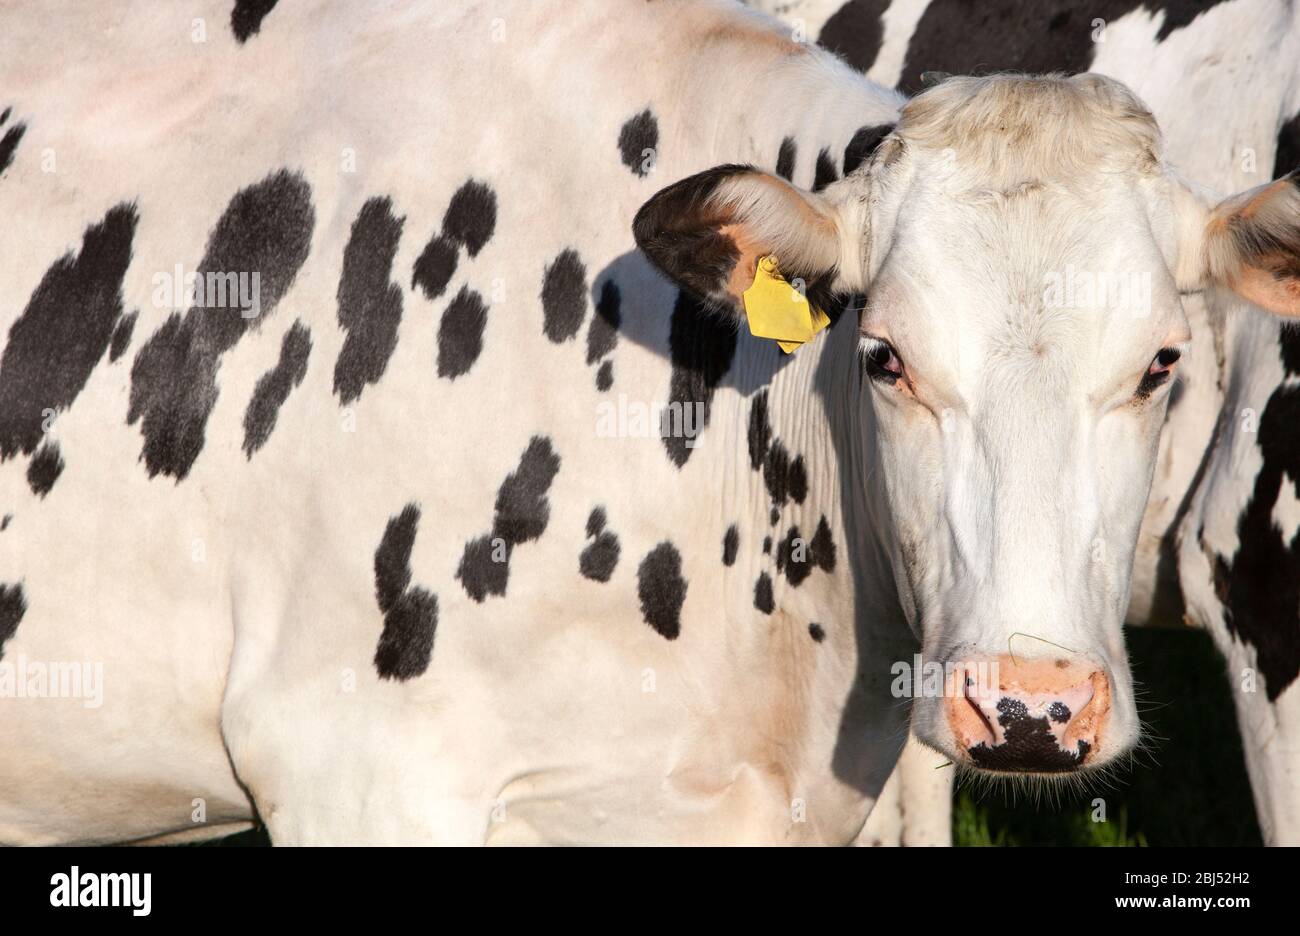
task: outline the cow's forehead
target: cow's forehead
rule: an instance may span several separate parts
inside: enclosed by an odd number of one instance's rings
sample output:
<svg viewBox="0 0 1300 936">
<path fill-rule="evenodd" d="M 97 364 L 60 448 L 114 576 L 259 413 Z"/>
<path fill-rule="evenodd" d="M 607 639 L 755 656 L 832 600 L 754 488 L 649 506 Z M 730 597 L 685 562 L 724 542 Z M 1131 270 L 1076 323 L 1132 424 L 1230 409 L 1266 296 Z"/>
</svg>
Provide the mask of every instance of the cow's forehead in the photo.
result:
<svg viewBox="0 0 1300 936">
<path fill-rule="evenodd" d="M 1147 221 L 1145 201 L 1119 186 L 1103 201 L 1089 203 L 1068 187 L 1042 186 L 1010 196 L 985 193 L 954 200 L 935 193 L 913 195 L 900 204 L 892 249 L 873 285 L 863 327 L 882 326 L 893 340 L 951 358 L 955 339 L 987 354 L 1022 351 L 1043 358 L 1058 350 L 1115 357 L 1117 344 L 1178 330 L 1184 315 L 1162 248 Z"/>
</svg>

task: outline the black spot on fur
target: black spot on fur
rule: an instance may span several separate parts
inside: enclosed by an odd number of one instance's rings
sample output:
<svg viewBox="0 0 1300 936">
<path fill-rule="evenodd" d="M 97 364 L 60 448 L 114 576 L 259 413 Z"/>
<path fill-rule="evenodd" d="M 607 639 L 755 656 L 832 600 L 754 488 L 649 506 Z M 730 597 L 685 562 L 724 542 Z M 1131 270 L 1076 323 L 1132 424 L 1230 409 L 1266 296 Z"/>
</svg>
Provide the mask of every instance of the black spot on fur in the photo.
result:
<svg viewBox="0 0 1300 936">
<path fill-rule="evenodd" d="M 130 261 L 137 216 L 133 206 L 122 204 L 111 209 L 101 221 L 85 230 L 80 253 L 64 255 L 47 270 L 20 316 L 12 323 L 0 363 L 0 461 L 20 452 L 31 454 L 41 440 L 47 411 L 65 410 L 72 404 L 109 346 L 115 326 L 122 313 L 121 286 Z"/>
<path fill-rule="evenodd" d="M 621 322 L 621 295 L 618 286 L 611 280 L 606 280 L 601 289 L 601 293 L 596 306 L 596 313 L 592 318 L 588 331 L 586 363 L 590 365 L 612 352 L 617 344 L 618 332 Z"/>
<path fill-rule="evenodd" d="M 478 293 L 466 287 L 462 288 L 443 313 L 438 332 L 437 376 L 454 379 L 467 373 L 474 364 L 482 350 L 488 308 Z"/>
<path fill-rule="evenodd" d="M 546 495 L 560 465 L 559 457 L 554 453 L 549 439 L 536 435 L 522 455 L 519 468 L 506 478 L 498 492 L 494 532 L 512 545 L 516 545 L 539 538 L 545 529 L 549 518 L 549 506 Z"/>
<path fill-rule="evenodd" d="M 819 624 L 814 622 L 809 624 L 809 634 L 813 641 L 817 643 L 823 642 L 826 636 L 824 628 Z"/>
<path fill-rule="evenodd" d="M 0 533 L 7 529 L 13 518 L 12 514 L 6 512 L 0 520 Z"/>
<path fill-rule="evenodd" d="M 612 361 L 607 361 L 603 362 L 597 373 L 596 380 L 597 389 L 602 392 L 608 391 L 612 387 L 613 380 Z"/>
<path fill-rule="evenodd" d="M 869 159 L 886 136 L 893 131 L 894 126 L 889 124 L 865 126 L 856 131 L 845 149 L 843 159 L 843 173 L 846 177 Z"/>
<path fill-rule="evenodd" d="M 407 505 L 399 515 L 390 519 L 375 555 L 374 565 L 377 603 L 384 616 L 383 628 L 374 659 L 379 676 L 384 679 L 407 680 L 423 674 L 430 663 L 438 619 L 438 605 L 436 596 L 419 587 L 410 587 L 411 573 L 409 562 L 421 511 L 413 502 Z"/>
<path fill-rule="evenodd" d="M 1087 742 L 1079 740 L 1076 754 L 1060 748 L 1049 726 L 1048 718 L 1030 718 L 1023 701 L 1003 697 L 997 704 L 998 720 L 1004 731 L 1004 743 L 991 747 L 982 742 L 968 750 L 976 765 L 989 770 L 1002 771 L 1028 771 L 1048 773 L 1073 771 L 1081 764 L 1091 748 Z"/>
<path fill-rule="evenodd" d="M 810 575 L 816 563 L 811 544 L 803 539 L 797 526 L 792 526 L 784 539 L 776 545 L 776 566 L 778 571 L 782 571 L 792 586 L 797 587 Z"/>
<path fill-rule="evenodd" d="M 645 151 L 656 151 L 658 144 L 658 129 L 657 122 L 651 111 L 647 109 L 626 121 L 620 131 L 618 143 L 622 161 L 635 175 L 643 177 L 648 174 L 647 159 L 653 164 L 653 154 L 648 155 Z"/>
<path fill-rule="evenodd" d="M 791 498 L 797 503 L 802 504 L 807 496 L 807 477 L 803 456 L 798 456 L 791 462 L 787 480 L 789 493 Z"/>
<path fill-rule="evenodd" d="M 142 420 L 143 456 L 150 477 L 165 473 L 180 480 L 186 477 L 203 447 L 206 423 L 219 394 L 216 378 L 222 356 L 274 309 L 293 283 L 308 254 L 315 218 L 310 188 L 300 175 L 282 170 L 236 193 L 211 233 L 197 273 L 260 273 L 260 316 L 250 319 L 238 308 L 193 306 L 182 316 L 174 313 L 141 349 L 133 363 L 128 423 Z"/>
<path fill-rule="evenodd" d="M 810 544 L 812 563 L 826 572 L 833 572 L 836 566 L 837 554 L 835 543 L 826 518 L 822 515 Z"/>
<path fill-rule="evenodd" d="M 765 535 L 761 548 L 764 555 L 770 555 L 773 543 L 771 535 Z"/>
<path fill-rule="evenodd" d="M 751 403 L 748 433 L 748 450 L 752 468 L 757 471 L 762 467 L 767 455 L 772 436 L 772 430 L 768 416 L 768 391 L 764 389 L 755 395 Z"/>
<path fill-rule="evenodd" d="M 1273 178 L 1277 179 L 1293 171 L 1300 169 L 1300 112 L 1282 126 L 1279 131 L 1273 171 Z"/>
<path fill-rule="evenodd" d="M 380 678 L 406 680 L 423 674 L 429 665 L 438 618 L 437 597 L 419 586 L 403 593 L 396 604 L 384 617 L 384 626 L 374 659 Z"/>
<path fill-rule="evenodd" d="M 967 0 L 934 0 L 926 8 L 910 40 L 899 87 L 912 93 L 921 89 L 920 75 L 926 71 L 984 75 L 1002 71 L 1075 73 L 1089 71 L 1097 46 L 1093 38 L 1094 18 L 1111 25 L 1140 6 L 1150 13 L 1163 12 L 1164 18 L 1156 39 L 1160 42 L 1221 0 L 1035 0 L 1031 3 L 972 3 Z"/>
<path fill-rule="evenodd" d="M 443 219 L 442 232 L 445 238 L 464 247 L 471 258 L 476 256 L 490 239 L 494 231 L 497 217 L 496 194 L 484 183 L 471 179 L 462 185 L 453 195 Z"/>
<path fill-rule="evenodd" d="M 573 338 L 577 333 L 585 316 L 587 299 L 586 270 L 577 253 L 571 249 L 564 249 L 545 270 L 541 298 L 544 316 L 543 331 L 552 342 L 559 343 Z"/>
<path fill-rule="evenodd" d="M 667 409 L 663 412 L 660 432 L 668 456 L 677 467 L 682 467 L 690 456 L 693 444 L 709 423 L 712 399 L 716 388 L 731 367 L 738 339 L 734 325 L 711 313 L 689 292 L 679 291 L 671 319 L 670 344 L 672 368 Z M 695 437 L 687 438 L 686 427 L 694 429 Z"/>
<path fill-rule="evenodd" d="M 765 614 L 770 615 L 774 610 L 773 582 L 767 572 L 761 572 L 756 581 L 754 592 L 754 604 L 755 608 Z"/>
<path fill-rule="evenodd" d="M 638 592 L 644 620 L 665 639 L 672 640 L 678 638 L 680 631 L 680 613 L 686 595 L 688 584 L 681 574 L 681 558 L 676 548 L 669 542 L 661 542 L 647 555 L 638 568 Z"/>
<path fill-rule="evenodd" d="M 1251 495 L 1237 525 L 1239 547 L 1231 560 L 1217 559 L 1216 588 L 1225 605 L 1225 618 L 1230 632 L 1239 640 L 1253 646 L 1269 700 L 1274 702 L 1300 675 L 1300 532 L 1288 541 L 1271 516 L 1285 484 L 1293 486 L 1292 496 L 1300 496 L 1300 408 L 1300 387 L 1286 383 L 1275 389 L 1260 418 L 1256 442 L 1264 459 Z"/>
<path fill-rule="evenodd" d="M 596 537 L 583 551 L 580 557 L 580 571 L 586 578 L 603 583 L 608 582 L 616 566 L 620 553 L 619 541 L 613 533 L 605 532 Z"/>
<path fill-rule="evenodd" d="M 28 607 L 23 589 L 21 584 L 10 585 L 0 584 L 0 659 L 2 659 L 4 644 L 13 637 L 19 624 L 24 616 Z"/>
<path fill-rule="evenodd" d="M 603 507 L 597 507 L 591 512 L 586 525 L 587 536 L 591 541 L 584 549 L 580 556 L 580 572 L 587 578 L 601 583 L 609 581 L 616 566 L 620 553 L 620 545 L 617 536 L 611 531 L 606 529 L 607 519 Z"/>
<path fill-rule="evenodd" d="M 1157 41 L 1161 42 L 1178 29 L 1183 28 L 1190 24 L 1200 15 L 1218 4 L 1228 0 L 1153 0 L 1149 3 L 1141 2 L 1142 7 L 1149 9 L 1153 7 L 1164 13 L 1164 19 L 1157 34 Z M 1130 2 L 1131 7 L 1139 4 Z"/>
<path fill-rule="evenodd" d="M 1300 324 L 1290 323 L 1284 323 L 1280 329 L 1280 351 L 1284 367 L 1288 376 L 1300 376 Z"/>
<path fill-rule="evenodd" d="M 535 435 L 521 457 L 519 467 L 503 481 L 496 498 L 494 522 L 491 532 L 467 544 L 456 574 L 472 599 L 481 603 L 489 595 L 504 595 L 508 581 L 509 563 L 515 546 L 541 537 L 549 520 L 548 491 L 560 466 L 560 459 L 554 452 L 549 438 Z"/>
<path fill-rule="evenodd" d="M 824 23 L 818 40 L 820 45 L 838 55 L 856 69 L 865 72 L 871 67 L 880 51 L 884 33 L 882 18 L 890 0 L 849 0 Z"/>
<path fill-rule="evenodd" d="M 1061 724 L 1067 724 L 1071 717 L 1071 713 L 1068 707 L 1059 701 L 1055 701 L 1049 706 L 1047 714 L 1051 720 Z"/>
<path fill-rule="evenodd" d="M 413 270 L 412 287 L 420 287 L 428 299 L 435 299 L 444 292 L 457 267 L 458 259 L 458 247 L 454 242 L 439 234 L 430 241 L 416 260 Z"/>
<path fill-rule="evenodd" d="M 469 541 L 465 547 L 456 575 L 470 596 L 477 602 L 481 603 L 490 595 L 503 596 L 508 584 L 509 564 L 512 548 L 508 543 L 488 533 Z"/>
<path fill-rule="evenodd" d="M 770 523 L 775 526 L 778 523 L 780 515 L 777 507 L 772 507 L 770 511 L 769 518 Z"/>
<path fill-rule="evenodd" d="M 243 424 L 245 435 L 243 448 L 248 458 L 264 445 L 275 427 L 280 409 L 294 387 L 300 385 L 306 374 L 308 359 L 312 345 L 309 329 L 298 320 L 283 336 L 278 363 L 258 380 L 246 411 Z"/>
<path fill-rule="evenodd" d="M 56 443 L 48 441 L 36 451 L 28 467 L 27 478 L 31 490 L 42 498 L 49 493 L 65 466 Z"/>
<path fill-rule="evenodd" d="M 497 216 L 496 194 L 483 183 L 470 179 L 455 192 L 443 217 L 441 233 L 432 238 L 416 260 L 413 270 L 412 287 L 420 287 L 427 298 L 433 299 L 443 294 L 458 265 L 459 248 L 463 246 L 470 257 L 476 256 L 493 234 Z"/>
<path fill-rule="evenodd" d="M 242 44 L 252 35 L 259 32 L 262 20 L 276 5 L 277 0 L 236 0 L 231 16 L 231 28 L 238 42 Z"/>
<path fill-rule="evenodd" d="M 787 536 L 782 539 L 776 546 L 776 568 L 778 572 L 785 570 L 787 564 L 790 560 L 791 553 L 795 540 L 799 538 L 799 532 L 797 526 L 792 526 L 788 532 Z"/>
<path fill-rule="evenodd" d="M 402 315 L 402 291 L 390 278 L 404 222 L 393 215 L 391 199 L 377 197 L 367 200 L 354 221 L 344 253 L 341 276 L 337 290 L 337 316 L 346 336 L 334 369 L 333 389 L 344 406 L 358 399 L 366 385 L 378 383 L 396 346 L 398 329 Z"/>
<path fill-rule="evenodd" d="M 1225 618 L 1232 613 L 1228 606 L 1231 586 L 1231 567 L 1223 557 L 1216 554 L 1212 570 L 1213 587 L 1216 595 L 1225 610 Z M 1203 537 L 1198 536 L 1203 549 L 1204 547 Z"/>
<path fill-rule="evenodd" d="M 797 145 L 794 139 L 790 137 L 785 137 L 780 146 L 776 166 L 776 174 L 787 181 L 792 182 L 796 164 L 797 154 Z"/>
<path fill-rule="evenodd" d="M 774 507 L 783 506 L 789 499 L 790 456 L 780 440 L 776 440 L 769 447 L 763 465 L 763 478 Z"/>
<path fill-rule="evenodd" d="M 26 124 L 18 123 L 10 127 L 0 138 L 0 174 L 6 171 L 13 161 L 15 152 L 26 131 Z"/>
<path fill-rule="evenodd" d="M 829 150 L 823 148 L 818 154 L 815 165 L 815 174 L 813 188 L 813 192 L 819 192 L 838 179 L 837 171 Z"/>
<path fill-rule="evenodd" d="M 109 363 L 115 362 L 122 356 L 129 347 L 135 325 L 139 314 L 138 310 L 121 317 L 118 322 L 112 334 L 109 351 Z"/>
<path fill-rule="evenodd" d="M 409 561 L 420 517 L 420 509 L 414 504 L 408 504 L 399 515 L 389 520 L 374 559 L 377 603 L 381 611 L 386 612 L 392 608 L 409 585 L 411 576 Z"/>
<path fill-rule="evenodd" d="M 739 541 L 738 527 L 733 524 L 729 526 L 724 535 L 723 548 L 723 561 L 724 565 L 729 567 L 734 565 L 738 553 Z"/>
<path fill-rule="evenodd" d="M 776 544 L 775 564 L 778 572 L 783 572 L 792 586 L 797 587 L 818 567 L 827 572 L 833 571 L 836 563 L 836 548 L 826 518 L 822 516 L 811 541 L 804 540 L 797 526 L 791 526 L 785 537 Z"/>
</svg>

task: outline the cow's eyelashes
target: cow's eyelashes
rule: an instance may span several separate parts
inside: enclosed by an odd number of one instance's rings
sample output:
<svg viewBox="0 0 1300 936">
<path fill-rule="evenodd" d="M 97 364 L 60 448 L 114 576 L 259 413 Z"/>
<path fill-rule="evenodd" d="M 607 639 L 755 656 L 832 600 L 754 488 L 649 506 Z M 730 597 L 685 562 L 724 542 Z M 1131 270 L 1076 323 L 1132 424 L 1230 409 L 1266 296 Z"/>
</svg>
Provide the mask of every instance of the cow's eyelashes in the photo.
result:
<svg viewBox="0 0 1300 936">
<path fill-rule="evenodd" d="M 1160 350 L 1153 359 L 1141 381 L 1137 393 L 1139 397 L 1149 396 L 1155 389 L 1167 381 L 1172 374 L 1174 366 L 1181 356 L 1181 352 L 1178 348 L 1168 347 Z"/>
<path fill-rule="evenodd" d="M 903 363 L 894 348 L 886 341 L 864 335 L 861 341 L 861 354 L 864 368 L 870 378 L 891 384 L 895 383 L 903 374 Z"/>
<path fill-rule="evenodd" d="M 1173 366 L 1181 357 L 1181 352 L 1178 348 L 1168 347 L 1160 350 L 1153 360 L 1148 370 L 1148 374 L 1154 374 L 1162 372 L 1170 372 Z"/>
</svg>

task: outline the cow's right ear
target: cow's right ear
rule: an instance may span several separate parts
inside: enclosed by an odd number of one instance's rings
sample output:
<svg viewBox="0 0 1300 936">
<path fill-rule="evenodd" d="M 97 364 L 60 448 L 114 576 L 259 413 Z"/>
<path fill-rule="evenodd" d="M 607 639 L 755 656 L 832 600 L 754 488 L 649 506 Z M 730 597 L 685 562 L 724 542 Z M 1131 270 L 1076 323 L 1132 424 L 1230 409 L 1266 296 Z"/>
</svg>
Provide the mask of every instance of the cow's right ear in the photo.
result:
<svg viewBox="0 0 1300 936">
<path fill-rule="evenodd" d="M 632 225 L 636 242 L 655 266 L 681 287 L 736 314 L 742 314 L 742 293 L 754 283 L 757 261 L 764 256 L 776 256 L 781 275 L 790 283 L 802 282 L 806 296 L 823 309 L 832 293 L 861 291 L 860 232 L 853 233 L 853 225 L 830 190 L 850 183 L 846 178 L 820 195 L 804 191 L 777 177 L 748 166 L 724 165 L 693 175 L 660 191 L 640 208 Z"/>
</svg>

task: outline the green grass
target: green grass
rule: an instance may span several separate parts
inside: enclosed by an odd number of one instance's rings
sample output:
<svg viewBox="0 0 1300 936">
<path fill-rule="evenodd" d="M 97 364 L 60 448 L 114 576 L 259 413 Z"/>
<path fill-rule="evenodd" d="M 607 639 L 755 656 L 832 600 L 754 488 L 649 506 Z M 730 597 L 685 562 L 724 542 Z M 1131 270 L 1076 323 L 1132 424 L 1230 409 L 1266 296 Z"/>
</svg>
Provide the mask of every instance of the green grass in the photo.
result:
<svg viewBox="0 0 1300 936">
<path fill-rule="evenodd" d="M 1207 634 L 1198 631 L 1129 630 L 1128 637 L 1131 660 L 1139 688 L 1139 708 L 1149 737 L 1147 750 L 1136 754 L 1132 765 L 1087 793 L 1052 793 L 1038 797 L 1010 788 L 981 793 L 969 786 L 959 790 L 954 803 L 954 844 L 972 846 L 1060 845 L 1099 846 L 1261 845 L 1224 665 Z M 1104 798 L 1107 822 L 1093 822 L 1093 799 Z"/>
</svg>

